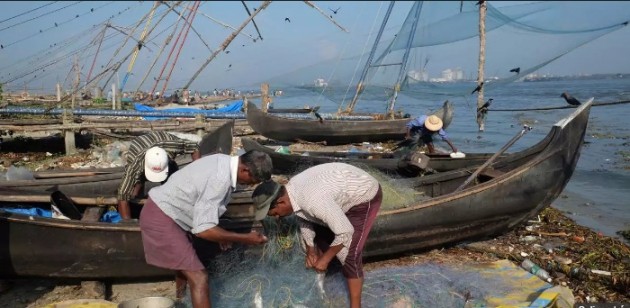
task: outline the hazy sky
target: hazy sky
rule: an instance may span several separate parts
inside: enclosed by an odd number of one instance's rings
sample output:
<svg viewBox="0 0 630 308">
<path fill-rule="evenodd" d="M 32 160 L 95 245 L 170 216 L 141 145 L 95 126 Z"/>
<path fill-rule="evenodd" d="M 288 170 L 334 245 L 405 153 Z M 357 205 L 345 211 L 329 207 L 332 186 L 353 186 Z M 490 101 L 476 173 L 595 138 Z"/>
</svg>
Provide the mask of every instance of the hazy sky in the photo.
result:
<svg viewBox="0 0 630 308">
<path fill-rule="evenodd" d="M 133 1 L 69 1 L 57 2 L 35 1 L 19 2 L 3 2 L 0 18 L 0 81 L 4 82 L 22 76 L 4 87 L 12 90 L 24 88 L 53 90 L 56 82 L 69 86 L 75 76 L 70 74 L 73 58 L 71 52 L 78 51 L 82 83 L 86 80 L 93 62 L 94 66 L 91 77 L 101 72 L 121 45 L 125 36 L 119 32 L 128 32 L 140 18 L 149 12 L 154 3 Z M 320 61 L 355 55 L 350 51 L 369 51 L 370 44 L 365 44 L 365 37 L 376 32 L 389 2 L 372 1 L 364 2 L 318 1 L 314 3 L 351 33 L 345 33 L 317 11 L 301 2 L 274 2 L 255 19 L 263 39 L 256 42 L 244 35 L 237 36 L 228 49 L 229 53 L 222 52 L 199 76 L 190 88 L 202 90 L 255 83 Z M 224 2 L 202 2 L 192 24 L 209 48 L 205 46 L 194 31 L 190 31 L 169 81 L 168 89 L 182 87 L 210 55 L 233 31 L 210 20 L 204 14 L 237 28 L 248 17 L 240 1 Z M 626 27 L 584 45 L 538 71 L 559 74 L 600 73 L 630 73 L 630 29 Z M 148 37 L 153 38 L 140 52 L 124 90 L 135 90 L 159 51 L 176 20 L 176 14 L 169 14 Z M 160 72 L 164 66 L 163 80 L 171 68 L 172 60 L 179 51 L 174 49 L 169 65 L 163 65 L 176 39 L 180 29 L 165 50 L 141 89 L 152 89 Z M 411 6 L 412 2 L 397 2 L 384 36 L 391 38 L 403 22 Z M 98 57 L 94 57 L 105 22 L 109 18 L 117 30 L 108 27 Z M 587 2 L 599 19 L 605 19 L 614 12 L 597 11 L 602 2 Z M 116 61 L 129 54 L 135 44 L 132 40 L 119 50 Z M 250 23 L 243 32 L 257 38 L 256 29 Z M 524 2 L 489 2 L 499 8 Z M 122 79 L 127 71 L 129 60 L 120 67 L 118 78 Z M 262 5 L 260 1 L 246 1 L 250 11 Z M 166 8 L 161 5 L 153 19 L 153 26 Z M 141 23 L 133 36 L 138 39 L 145 24 Z M 447 68 L 436 65 L 431 69 L 438 71 Z M 161 82 L 155 89 L 163 88 Z M 116 81 L 115 76 L 108 84 Z M 101 84 L 108 78 L 107 73 Z"/>
</svg>

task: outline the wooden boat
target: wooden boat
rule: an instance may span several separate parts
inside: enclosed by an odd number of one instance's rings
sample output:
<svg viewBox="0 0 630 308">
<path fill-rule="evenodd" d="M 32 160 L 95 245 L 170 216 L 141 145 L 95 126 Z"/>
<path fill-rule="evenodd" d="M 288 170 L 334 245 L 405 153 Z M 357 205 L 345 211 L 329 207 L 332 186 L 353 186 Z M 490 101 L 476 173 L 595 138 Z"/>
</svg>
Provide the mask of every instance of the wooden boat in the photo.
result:
<svg viewBox="0 0 630 308">
<path fill-rule="evenodd" d="M 321 121 L 317 119 L 293 119 L 265 113 L 253 103 L 248 102 L 246 115 L 248 122 L 252 129 L 261 135 L 274 140 L 293 142 L 301 140 L 313 142 L 320 142 L 325 141 L 327 145 L 367 142 L 379 142 L 391 140 L 403 140 L 406 133 L 406 124 L 412 119 L 408 118 L 363 120 L 325 120 Z M 447 101 L 442 108 L 434 113 L 442 118 L 445 128 L 452 121 L 452 104 Z"/>
<path fill-rule="evenodd" d="M 537 214 L 557 198 L 570 179 L 578 161 L 588 121 L 592 99 L 579 107 L 569 116 L 556 123 L 545 138 L 533 146 L 498 159 L 489 169 L 481 173 L 469 187 L 456 191 L 477 167 L 470 167 L 417 178 L 399 180 L 401 185 L 410 185 L 427 198 L 406 207 L 381 209 L 366 244 L 365 257 L 381 257 L 497 235 L 510 230 Z M 61 277 L 92 279 L 121 278 L 143 278 L 168 275 L 166 271 L 145 264 L 138 224 L 125 225 L 31 217 L 25 215 L 0 212 L 0 278 L 20 276 Z M 250 191 L 236 193 L 222 222 L 226 228 L 246 232 L 251 226 L 260 227 L 252 222 L 254 210 L 250 199 Z"/>
<path fill-rule="evenodd" d="M 316 112 L 319 110 L 320 106 L 314 106 L 316 107 L 308 108 L 269 108 L 267 109 L 267 113 L 307 113 Z"/>
<path fill-rule="evenodd" d="M 103 194 L 114 197 L 124 173 L 123 167 L 115 167 L 109 168 L 87 169 L 83 170 L 53 171 L 42 172 L 35 174 L 35 180 L 0 181 L 0 189 L 25 189 L 37 191 L 43 191 L 50 190 L 54 188 L 71 195 L 88 196 L 92 196 L 95 194 Z M 217 152 L 222 153 L 230 153 L 232 148 L 232 139 L 234 122 L 230 120 L 212 132 L 204 136 L 198 145 L 202 156 Z M 181 156 L 176 159 L 178 165 L 184 166 L 192 161 L 190 155 Z M 148 187 L 152 187 L 151 183 L 147 183 Z"/>
<path fill-rule="evenodd" d="M 267 153 L 272 159 L 275 173 L 284 174 L 289 174 L 303 168 L 319 164 L 334 162 L 342 162 L 376 169 L 386 173 L 395 173 L 402 176 L 417 176 L 421 170 L 413 164 L 409 162 L 409 156 L 404 153 L 381 153 L 361 152 L 357 153 L 341 152 L 318 152 L 312 151 L 288 154 L 279 153 L 269 147 L 262 145 L 254 140 L 246 137 L 242 137 L 241 141 L 244 150 L 256 150 Z M 491 157 L 493 153 L 468 153 L 465 158 L 452 158 L 447 154 L 426 154 L 429 158 L 427 167 L 438 172 L 442 172 L 474 165 L 480 165 Z"/>
</svg>

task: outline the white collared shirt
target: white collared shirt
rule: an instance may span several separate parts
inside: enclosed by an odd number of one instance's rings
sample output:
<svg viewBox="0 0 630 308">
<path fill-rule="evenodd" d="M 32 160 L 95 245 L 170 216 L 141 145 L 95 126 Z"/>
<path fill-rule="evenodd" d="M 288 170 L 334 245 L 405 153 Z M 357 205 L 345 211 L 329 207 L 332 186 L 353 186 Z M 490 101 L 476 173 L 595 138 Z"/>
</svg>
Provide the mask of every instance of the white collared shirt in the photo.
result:
<svg viewBox="0 0 630 308">
<path fill-rule="evenodd" d="M 193 162 L 171 175 L 166 183 L 149 191 L 149 195 L 159 208 L 185 230 L 196 234 L 217 226 L 219 222 L 219 217 L 224 214 L 232 193 L 236 184 L 236 174 L 238 167 L 238 158 L 223 154 L 215 154 L 203 157 Z"/>
</svg>

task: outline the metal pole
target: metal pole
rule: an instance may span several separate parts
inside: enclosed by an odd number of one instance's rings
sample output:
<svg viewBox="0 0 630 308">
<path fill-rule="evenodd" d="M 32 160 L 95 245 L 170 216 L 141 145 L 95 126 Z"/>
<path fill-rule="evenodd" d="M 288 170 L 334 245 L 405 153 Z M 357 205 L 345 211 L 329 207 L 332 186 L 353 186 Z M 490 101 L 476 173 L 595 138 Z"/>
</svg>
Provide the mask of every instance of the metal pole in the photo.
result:
<svg viewBox="0 0 630 308">
<path fill-rule="evenodd" d="M 473 180 L 488 166 L 500 155 L 503 153 L 525 134 L 533 128 L 529 126 L 524 125 L 523 129 L 496 153 L 481 166 L 470 176 L 466 180 L 463 184 L 458 187 L 454 192 L 460 191 L 470 184 L 471 181 Z"/>
</svg>

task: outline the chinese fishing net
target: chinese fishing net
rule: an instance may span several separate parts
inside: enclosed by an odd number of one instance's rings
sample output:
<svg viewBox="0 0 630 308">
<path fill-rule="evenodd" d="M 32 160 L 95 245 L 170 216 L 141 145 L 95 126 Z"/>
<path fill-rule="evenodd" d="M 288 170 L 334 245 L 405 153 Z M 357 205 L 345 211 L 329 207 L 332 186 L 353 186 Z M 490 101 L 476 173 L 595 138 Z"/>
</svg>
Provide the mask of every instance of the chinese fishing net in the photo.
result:
<svg viewBox="0 0 630 308">
<path fill-rule="evenodd" d="M 418 101 L 431 108 L 448 99 L 460 108 L 466 106 L 476 112 L 475 95 L 470 94 L 477 85 L 479 58 L 479 7 L 476 1 L 419 2 L 412 3 L 396 4 L 396 8 L 402 7 L 410 12 L 400 27 L 394 26 L 399 21 L 389 20 L 374 54 L 363 84 L 364 89 L 354 111 L 385 111 L 387 102 L 391 100 L 396 83 L 400 85 L 400 92 L 395 107 L 405 110 L 418 109 Z M 492 95 L 492 90 L 513 82 L 535 80 L 537 71 L 570 52 L 609 33 L 626 27 L 630 18 L 630 2 L 598 2 L 596 6 L 588 2 L 545 1 L 515 5 L 492 4 L 488 2 L 485 23 L 486 42 L 485 47 L 485 79 L 484 90 L 487 96 Z M 326 37 L 329 42 L 339 38 L 336 42 L 342 51 L 339 57 L 316 63 L 309 63 L 305 58 L 303 67 L 271 80 L 271 84 L 297 88 L 321 94 L 318 102 L 310 103 L 322 106 L 321 112 L 334 112 L 347 107 L 355 93 L 362 72 L 366 64 L 386 10 L 382 6 L 370 29 L 353 29 L 350 34 Z M 373 106 L 382 106 L 380 110 L 374 110 Z"/>
</svg>

